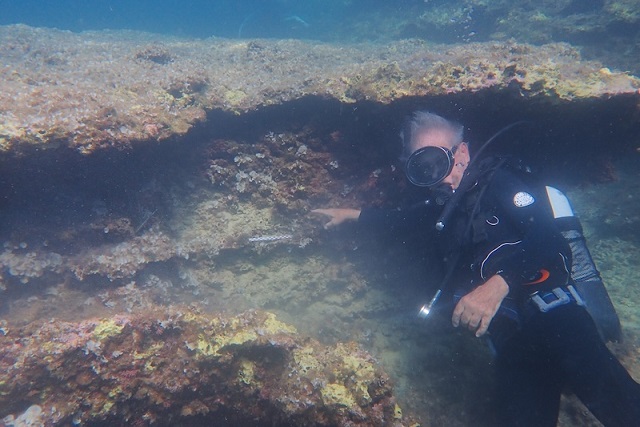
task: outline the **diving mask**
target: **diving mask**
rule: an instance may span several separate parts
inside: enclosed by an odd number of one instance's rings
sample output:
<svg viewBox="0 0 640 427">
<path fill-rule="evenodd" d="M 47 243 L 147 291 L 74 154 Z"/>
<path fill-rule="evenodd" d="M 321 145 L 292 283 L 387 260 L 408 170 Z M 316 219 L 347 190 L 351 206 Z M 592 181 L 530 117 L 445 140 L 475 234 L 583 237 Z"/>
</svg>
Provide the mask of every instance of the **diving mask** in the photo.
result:
<svg viewBox="0 0 640 427">
<path fill-rule="evenodd" d="M 410 182 L 416 186 L 427 187 L 433 186 L 443 181 L 452 171 L 454 164 L 454 151 L 444 147 L 436 146 L 427 146 L 417 150 L 410 155 L 406 163 L 406 175 Z"/>
</svg>

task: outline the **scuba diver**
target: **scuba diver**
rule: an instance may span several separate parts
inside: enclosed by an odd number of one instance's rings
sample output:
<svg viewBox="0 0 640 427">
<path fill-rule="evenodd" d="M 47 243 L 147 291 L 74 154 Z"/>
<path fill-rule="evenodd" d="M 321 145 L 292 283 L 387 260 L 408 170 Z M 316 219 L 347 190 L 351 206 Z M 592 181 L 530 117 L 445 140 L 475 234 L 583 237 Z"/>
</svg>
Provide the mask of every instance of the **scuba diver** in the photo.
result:
<svg viewBox="0 0 640 427">
<path fill-rule="evenodd" d="M 505 158 L 481 156 L 481 152 L 499 133 L 492 138 L 472 157 L 461 125 L 429 112 L 417 111 L 405 121 L 402 131 L 402 160 L 408 180 L 414 185 L 427 189 L 431 197 L 424 202 L 403 210 L 329 208 L 312 211 L 330 218 L 324 228 L 330 228 L 354 220 L 366 232 L 414 235 L 421 234 L 420 244 L 435 248 L 445 267 L 445 278 L 432 300 L 419 311 L 424 318 L 432 311 L 448 311 L 453 326 L 467 328 L 478 337 L 486 337 L 495 355 L 497 419 L 503 426 L 556 426 L 561 394 L 567 388 L 579 398 L 598 420 L 606 426 L 640 426 L 640 387 L 605 345 L 605 340 L 620 341 L 620 323 L 584 242 L 581 229 L 565 196 L 554 188 L 530 184 L 521 171 Z"/>
</svg>

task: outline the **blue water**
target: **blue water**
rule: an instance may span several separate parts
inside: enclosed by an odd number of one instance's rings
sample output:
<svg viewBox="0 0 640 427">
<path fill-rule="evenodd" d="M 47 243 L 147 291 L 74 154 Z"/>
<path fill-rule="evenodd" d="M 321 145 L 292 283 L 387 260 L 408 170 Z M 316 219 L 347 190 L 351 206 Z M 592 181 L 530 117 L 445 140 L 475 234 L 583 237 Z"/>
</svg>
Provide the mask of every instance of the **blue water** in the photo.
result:
<svg viewBox="0 0 640 427">
<path fill-rule="evenodd" d="M 74 31 L 109 29 L 130 29 L 194 37 L 235 37 L 239 35 L 250 37 L 275 37 L 322 38 L 330 34 L 332 27 L 345 24 L 358 9 L 371 7 L 375 2 L 356 2 L 350 5 L 346 2 L 319 0 L 300 1 L 256 0 L 232 1 L 210 1 L 202 0 L 180 1 L 176 0 L 162 1 L 145 0 L 135 1 L 120 0 L 100 1 L 65 0 L 61 1 L 31 0 L 22 1 L 2 0 L 0 4 L 0 24 L 22 23 L 34 26 L 52 27 Z"/>
<path fill-rule="evenodd" d="M 601 60 L 605 65 L 638 74 L 640 70 L 637 59 L 640 55 L 640 3 L 591 0 L 569 0 L 556 3 L 546 2 L 538 4 L 527 0 L 478 2 L 467 0 L 402 0 L 394 1 L 372 0 L 256 0 L 217 1 L 197 0 L 186 1 L 120 0 L 103 1 L 63 0 L 0 0 L 0 25 L 20 23 L 40 27 L 53 27 L 76 32 L 107 29 L 130 29 L 185 37 L 266 38 L 291 38 L 337 42 L 370 42 L 415 38 L 444 43 L 461 43 L 512 40 L 529 43 L 568 42 L 582 48 L 584 57 Z"/>
</svg>

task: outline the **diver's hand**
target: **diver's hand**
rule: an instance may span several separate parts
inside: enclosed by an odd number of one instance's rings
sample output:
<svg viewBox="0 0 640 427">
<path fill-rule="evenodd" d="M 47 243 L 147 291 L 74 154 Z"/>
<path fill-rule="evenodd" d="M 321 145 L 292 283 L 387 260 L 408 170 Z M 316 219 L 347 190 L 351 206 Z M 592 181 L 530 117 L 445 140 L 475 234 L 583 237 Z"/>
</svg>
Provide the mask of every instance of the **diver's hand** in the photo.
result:
<svg viewBox="0 0 640 427">
<path fill-rule="evenodd" d="M 311 211 L 311 213 L 320 214 L 329 217 L 330 221 L 325 224 L 323 228 L 328 229 L 334 227 L 343 223 L 350 220 L 358 220 L 361 211 L 359 209 L 337 208 L 329 208 L 327 209 L 315 209 Z"/>
<path fill-rule="evenodd" d="M 499 275 L 494 275 L 483 284 L 475 289 L 460 300 L 453 311 L 452 323 L 454 327 L 465 326 L 470 330 L 475 332 L 476 337 L 480 337 L 486 333 L 490 323 L 497 312 L 503 299 L 508 295 L 509 288 L 505 280 Z"/>
</svg>

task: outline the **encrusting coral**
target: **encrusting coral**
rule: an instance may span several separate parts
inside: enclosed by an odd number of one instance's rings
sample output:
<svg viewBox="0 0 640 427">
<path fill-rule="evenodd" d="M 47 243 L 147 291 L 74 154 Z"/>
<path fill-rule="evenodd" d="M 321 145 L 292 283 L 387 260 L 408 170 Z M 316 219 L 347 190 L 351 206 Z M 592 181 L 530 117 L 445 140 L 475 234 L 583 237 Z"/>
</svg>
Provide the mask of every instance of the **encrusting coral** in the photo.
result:
<svg viewBox="0 0 640 427">
<path fill-rule="evenodd" d="M 345 103 L 372 101 L 386 104 L 408 96 L 428 96 L 457 93 L 472 93 L 489 88 L 527 97 L 538 96 L 550 102 L 636 92 L 640 84 L 637 78 L 620 72 L 601 73 L 602 63 L 582 60 L 577 49 L 562 43 L 537 46 L 507 42 L 473 43 L 462 45 L 433 45 L 415 39 L 380 45 L 330 45 L 291 40 L 180 40 L 142 33 L 131 36 L 100 32 L 80 34 L 18 26 L 0 27 L 0 54 L 7 65 L 0 70 L 0 151 L 11 152 L 67 146 L 86 154 L 108 147 L 127 148 L 139 141 L 164 140 L 187 133 L 195 124 L 205 122 L 209 111 L 242 113 L 311 96 L 335 99 Z"/>
<path fill-rule="evenodd" d="M 257 422 L 261 425 L 391 426 L 408 424 L 397 406 L 389 380 L 373 358 L 354 344 L 343 344 L 327 347 L 298 335 L 293 327 L 281 322 L 269 312 L 247 312 L 236 317 L 208 316 L 189 310 L 159 309 L 145 314 L 82 321 L 78 323 L 53 322 L 11 330 L 0 338 L 0 412 L 8 423 L 28 415 L 38 417 L 41 425 L 89 424 L 104 421 L 134 425 L 166 425 L 199 417 L 210 420 L 222 415 L 233 422 Z"/>
</svg>

